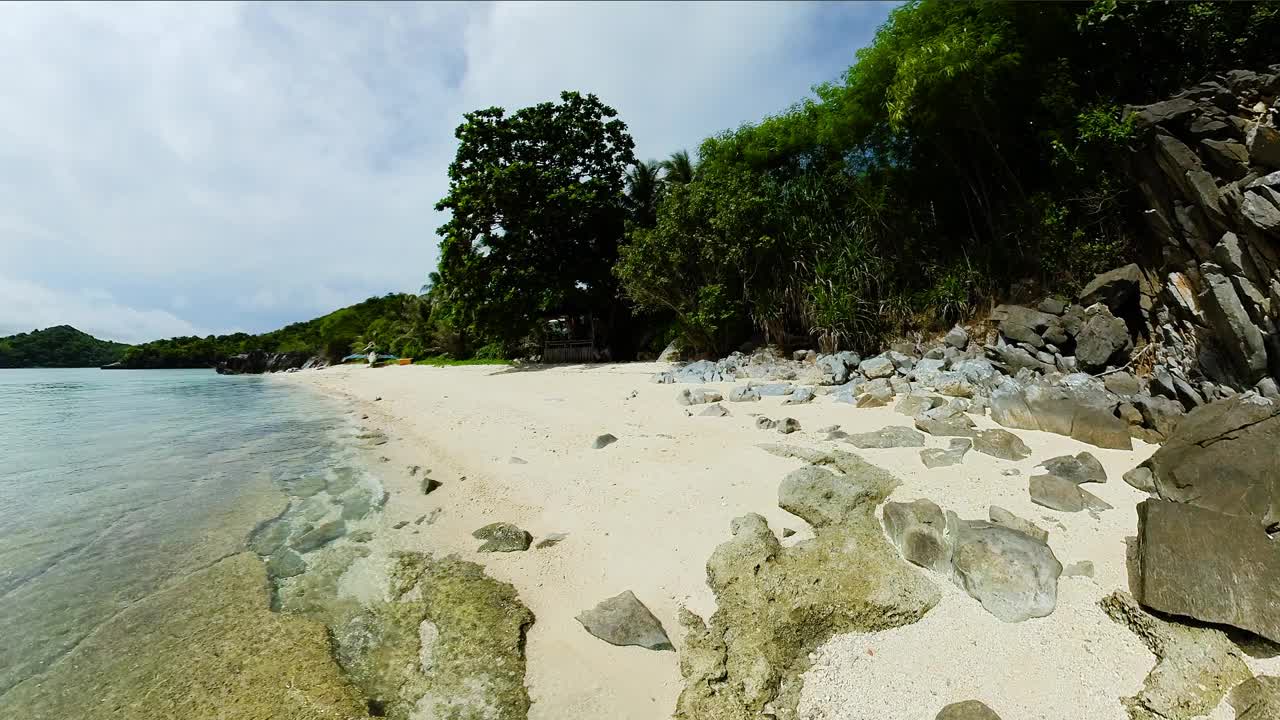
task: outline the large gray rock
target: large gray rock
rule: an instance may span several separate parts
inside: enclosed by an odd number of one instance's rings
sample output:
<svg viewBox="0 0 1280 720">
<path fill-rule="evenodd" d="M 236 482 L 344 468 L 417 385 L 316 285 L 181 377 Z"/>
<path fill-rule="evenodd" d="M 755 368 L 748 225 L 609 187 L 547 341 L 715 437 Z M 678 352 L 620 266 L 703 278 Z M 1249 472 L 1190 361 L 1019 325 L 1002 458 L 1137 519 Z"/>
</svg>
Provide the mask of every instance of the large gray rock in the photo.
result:
<svg viewBox="0 0 1280 720">
<path fill-rule="evenodd" d="M 1252 164 L 1262 166 L 1270 170 L 1280 169 L 1280 130 L 1266 125 L 1256 124 L 1250 130 L 1246 137 L 1246 145 Z"/>
<path fill-rule="evenodd" d="M 893 362 L 890 358 L 882 356 L 878 356 L 861 361 L 859 369 L 863 375 L 870 379 L 881 378 L 886 378 L 895 374 L 896 368 Z"/>
<path fill-rule="evenodd" d="M 1144 463 L 1152 472 L 1156 489 L 1162 499 L 1195 505 L 1230 515 L 1253 517 L 1259 526 L 1280 520 L 1280 405 L 1255 396 L 1237 396 L 1200 407 L 1185 416 L 1164 444 Z"/>
<path fill-rule="evenodd" d="M 1267 374 L 1267 353 L 1262 332 L 1253 323 L 1243 305 L 1229 277 L 1215 264 L 1203 263 L 1200 269 L 1205 284 L 1200 299 L 1204 314 L 1214 332 L 1214 337 L 1225 354 L 1229 366 L 1220 369 L 1228 376 L 1211 378 L 1217 380 L 1230 380 L 1243 387 L 1251 386 Z"/>
<path fill-rule="evenodd" d="M 946 345 L 953 347 L 959 350 L 964 350 L 967 346 L 969 342 L 969 336 L 966 330 L 959 325 L 955 325 L 951 330 L 947 332 L 943 339 Z"/>
<path fill-rule="evenodd" d="M 881 471 L 882 475 L 869 472 L 862 477 L 850 474 L 838 475 L 823 467 L 809 465 L 793 471 L 784 478 L 778 489 L 778 506 L 800 517 L 816 528 L 841 523 L 862 506 L 886 494 L 885 485 L 888 474 Z"/>
<path fill-rule="evenodd" d="M 1061 564 L 1046 544 L 1021 532 L 982 521 L 949 520 L 948 525 L 954 527 L 954 547 L 952 559 L 956 582 L 995 616 L 1005 622 L 1017 622 L 1051 614 L 1056 607 L 1057 580 L 1062 570 Z"/>
<path fill-rule="evenodd" d="M 747 386 L 737 386 L 729 390 L 728 401 L 733 402 L 745 402 L 758 401 L 761 397 L 758 391 L 754 388 Z"/>
<path fill-rule="evenodd" d="M 1105 470 L 1099 460 L 1088 452 L 1081 452 L 1074 456 L 1059 456 L 1046 460 L 1040 465 L 1050 474 L 1070 481 L 1077 484 L 1090 483 L 1105 483 L 1107 479 Z"/>
<path fill-rule="evenodd" d="M 845 442 L 849 443 L 861 449 L 874 449 L 916 447 L 923 447 L 925 443 L 924 435 L 910 428 L 902 426 L 887 426 L 876 431 L 850 434 L 845 438 Z"/>
<path fill-rule="evenodd" d="M 951 559 L 951 547 L 946 538 L 946 519 L 941 509 L 934 503 L 926 499 L 919 499 L 908 503 L 890 502 L 883 505 L 883 520 L 886 532 L 890 539 L 908 561 L 919 566 L 945 574 L 950 571 Z"/>
<path fill-rule="evenodd" d="M 797 387 L 794 392 L 783 400 L 782 404 L 786 405 L 803 404 L 810 402 L 814 399 L 815 395 L 813 389 L 809 387 Z"/>
<path fill-rule="evenodd" d="M 1085 510 L 1104 510 L 1113 508 L 1109 504 L 1085 490 L 1081 489 L 1079 485 L 1068 480 L 1051 475 L 1040 475 L 1030 478 L 1029 489 L 1031 501 L 1039 505 L 1064 512 L 1079 512 Z"/>
<path fill-rule="evenodd" d="M 982 702 L 975 700 L 968 700 L 950 704 L 942 708 L 936 716 L 934 720 L 1001 720 L 997 714 Z"/>
<path fill-rule="evenodd" d="M 944 449 L 938 448 L 928 448 L 920 451 L 920 456 L 923 463 L 927 468 L 944 467 L 961 464 L 965 455 L 972 447 L 973 443 L 971 439 L 963 437 L 952 437 L 948 448 Z"/>
<path fill-rule="evenodd" d="M 981 453 L 1007 460 L 1021 460 L 1031 455 L 1030 448 L 1019 438 L 1011 432 L 1001 429 L 987 429 L 976 431 L 973 437 L 973 449 Z"/>
<path fill-rule="evenodd" d="M 1280 571 L 1280 553 L 1263 524 L 1255 517 L 1229 514 L 1189 504 L 1150 498 L 1138 505 L 1139 584 L 1134 589 L 1139 602 L 1158 611 L 1241 628 L 1280 643 Z"/>
<path fill-rule="evenodd" d="M 1079 303 L 1086 308 L 1096 303 L 1102 303 L 1113 311 L 1118 311 L 1136 299 L 1142 274 L 1137 264 L 1130 264 L 1098 275 L 1079 293 Z"/>
<path fill-rule="evenodd" d="M 914 423 L 916 428 L 935 436 L 944 437 L 972 437 L 975 433 L 973 420 L 958 408 L 948 405 L 928 410 L 916 417 Z"/>
<path fill-rule="evenodd" d="M 1141 413 L 1143 426 L 1155 432 L 1158 439 L 1162 441 L 1168 438 L 1175 430 L 1185 413 L 1181 403 L 1164 397 L 1154 396 L 1138 396 L 1133 399 L 1132 404 Z"/>
<path fill-rule="evenodd" d="M 580 613 L 576 618 L 590 634 L 611 644 L 619 646 L 635 645 L 652 650 L 674 650 L 672 645 L 660 621 L 629 590 L 603 601 L 590 610 Z"/>
<path fill-rule="evenodd" d="M 1155 488 L 1154 479 L 1150 469 L 1145 466 L 1138 466 L 1121 475 L 1124 482 L 1139 491 L 1151 494 L 1155 494 Z"/>
<path fill-rule="evenodd" d="M 486 525 L 472 532 L 472 537 L 484 541 L 476 552 L 520 552 L 528 550 L 532 542 L 532 535 L 511 523 L 497 522 Z"/>
<path fill-rule="evenodd" d="M 1128 423 L 1113 414 L 1115 399 L 1105 391 L 1086 386 L 1049 385 L 1040 381 L 1025 386 L 1007 378 L 991 395 L 991 416 L 997 423 L 1010 428 L 1040 430 L 1069 436 L 1080 441 L 1106 448 L 1131 449 L 1132 444 Z"/>
<path fill-rule="evenodd" d="M 913 418 L 942 405 L 946 402 L 940 397 L 931 395 L 911 393 L 902 397 L 895 406 L 895 411 Z"/>
<path fill-rule="evenodd" d="M 1125 320 L 1116 317 L 1106 305 L 1096 304 L 1089 307 L 1086 313 L 1086 322 L 1076 338 L 1076 358 L 1081 367 L 1087 370 L 1101 370 L 1114 358 L 1118 358 L 1134 346 Z"/>
</svg>

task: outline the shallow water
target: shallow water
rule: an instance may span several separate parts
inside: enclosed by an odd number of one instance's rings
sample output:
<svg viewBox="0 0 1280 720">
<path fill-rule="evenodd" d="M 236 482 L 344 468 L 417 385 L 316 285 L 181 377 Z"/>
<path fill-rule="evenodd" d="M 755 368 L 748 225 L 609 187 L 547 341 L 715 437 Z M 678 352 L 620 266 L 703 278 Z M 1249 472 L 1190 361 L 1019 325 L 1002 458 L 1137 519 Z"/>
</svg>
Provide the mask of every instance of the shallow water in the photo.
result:
<svg viewBox="0 0 1280 720">
<path fill-rule="evenodd" d="M 340 545 L 349 556 L 360 548 L 350 537 L 371 520 L 383 501 L 382 488 L 360 462 L 356 428 L 332 401 L 262 376 L 220 376 L 210 371 L 112 371 L 76 370 L 0 370 L 0 639 L 0 708 L 7 695 L 40 705 L 39 685 L 70 687 L 81 681 L 62 668 L 71 657 L 84 666 L 94 657 L 92 646 L 163 595 L 166 618 L 180 614 L 183 593 L 173 593 L 190 577 L 236 578 L 255 593 L 262 588 L 246 560 L 237 560 L 236 572 L 204 573 L 232 556 L 243 556 L 249 536 L 260 537 L 273 518 L 282 523 L 281 544 L 258 543 L 259 554 L 290 573 L 320 562 Z M 131 657 L 101 660 L 107 666 L 75 669 L 92 672 L 94 683 L 126 698 L 125 670 L 168 662 L 164 658 L 145 657 L 150 643 L 135 643 Z M 328 524 L 333 531 L 300 541 L 303 534 Z M 285 589 L 307 577 L 300 575 L 272 585 Z M 217 606 L 192 613 L 206 622 Z M 24 706 L 37 717 L 42 707 Z M 110 677 L 118 664 L 122 675 Z"/>
</svg>

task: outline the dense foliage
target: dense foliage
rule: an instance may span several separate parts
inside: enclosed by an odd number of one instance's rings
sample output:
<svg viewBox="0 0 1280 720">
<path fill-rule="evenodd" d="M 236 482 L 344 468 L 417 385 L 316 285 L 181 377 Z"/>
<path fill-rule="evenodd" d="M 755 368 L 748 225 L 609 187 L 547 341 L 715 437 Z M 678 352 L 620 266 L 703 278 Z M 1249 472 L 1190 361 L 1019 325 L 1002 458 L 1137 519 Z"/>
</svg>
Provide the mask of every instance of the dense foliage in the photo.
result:
<svg viewBox="0 0 1280 720">
<path fill-rule="evenodd" d="M 259 335 L 242 333 L 203 337 L 180 337 L 150 342 L 129 348 L 120 359 L 123 366 L 131 368 L 192 368 L 211 367 L 230 356 L 253 350 L 272 352 L 299 352 L 323 357 L 334 363 L 350 353 L 361 351 L 370 341 L 382 352 L 412 357 L 427 354 L 432 336 L 426 323 L 430 314 L 429 301 L 420 295 L 389 294 L 382 297 L 375 297 L 306 322 L 295 323 L 275 331 Z"/>
<path fill-rule="evenodd" d="M 695 159 L 680 151 L 661 163 L 633 163 L 624 152 L 612 155 L 609 182 L 585 186 L 583 177 L 555 171 L 549 183 L 528 182 L 537 173 L 514 159 L 534 152 L 532 163 L 578 163 L 597 142 L 611 148 L 626 131 L 615 119 L 608 134 L 586 123 L 571 149 L 544 155 L 563 131 L 543 140 L 540 129 L 484 131 L 484 154 L 472 151 L 474 132 L 506 117 L 496 108 L 467 116 L 450 196 L 440 207 L 465 214 L 444 228 L 441 297 L 458 297 L 473 344 L 537 333 L 537 313 L 557 307 L 592 235 L 566 236 L 523 224 L 567 198 L 590 197 L 591 217 L 618 217 L 605 209 L 609 202 L 627 213 L 627 232 L 614 263 L 611 241 L 592 266 L 593 278 L 608 261 L 644 325 L 651 349 L 673 335 L 694 351 L 723 352 L 748 339 L 833 347 L 870 347 L 887 334 L 943 326 L 1018 288 L 1068 290 L 1138 251 L 1119 163 L 1136 136 L 1121 107 L 1156 100 L 1226 69 L 1263 67 L 1280 59 L 1280 6 L 1268 3 L 1095 2 L 1091 3 L 956 2 L 923 0 L 897 8 L 841 79 L 815 88 L 815 98 L 703 142 Z M 606 286 L 596 278 L 591 299 L 592 304 L 607 302 Z M 545 105 L 521 112 L 546 117 L 558 106 Z M 519 254 L 501 247 L 514 228 Z M 615 163 L 630 162 L 624 190 Z"/>
<path fill-rule="evenodd" d="M 562 314 L 596 313 L 604 335 L 625 333 L 627 316 L 612 271 L 627 214 L 622 202 L 627 167 L 635 162 L 632 139 L 615 111 L 592 95 L 564 92 L 559 103 L 543 103 L 508 114 L 499 107 L 468 113 L 456 133 L 459 145 L 456 158 L 449 168 L 450 192 L 436 207 L 451 212 L 451 220 L 437 231 L 442 238 L 439 275 L 451 301 L 446 309 L 458 326 L 513 351 L 539 321 Z"/>
<path fill-rule="evenodd" d="M 116 362 L 129 347 L 127 344 L 101 340 L 69 326 L 63 325 L 0 338 L 0 368 L 17 368 L 40 367 L 50 368 L 97 367 Z"/>
</svg>

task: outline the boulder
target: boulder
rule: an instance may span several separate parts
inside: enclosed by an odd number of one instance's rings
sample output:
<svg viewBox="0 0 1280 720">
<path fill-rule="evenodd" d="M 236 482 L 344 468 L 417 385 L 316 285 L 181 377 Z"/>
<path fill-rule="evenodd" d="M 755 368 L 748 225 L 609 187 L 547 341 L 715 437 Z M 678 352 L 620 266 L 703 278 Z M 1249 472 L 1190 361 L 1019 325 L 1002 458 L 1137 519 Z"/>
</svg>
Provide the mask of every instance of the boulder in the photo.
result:
<svg viewBox="0 0 1280 720">
<path fill-rule="evenodd" d="M 1047 542 L 1049 533 L 1030 521 L 1024 519 L 999 506 L 991 505 L 989 509 L 989 518 L 992 523 L 1023 533 L 1041 542 Z"/>
<path fill-rule="evenodd" d="M 850 434 L 845 438 L 845 442 L 861 449 L 875 449 L 917 447 L 924 447 L 925 435 L 903 426 L 887 426 L 876 431 Z"/>
<path fill-rule="evenodd" d="M 952 563 L 957 584 L 981 603 L 983 607 L 1004 622 L 1017 622 L 1051 614 L 1056 607 L 1057 581 L 1063 567 L 1046 544 L 1022 532 L 985 522 L 956 520 L 952 514 L 947 525 L 954 528 L 954 544 Z"/>
<path fill-rule="evenodd" d="M 580 613 L 576 618 L 588 633 L 613 645 L 622 646 L 634 645 L 652 650 L 675 650 L 660 622 L 629 590 L 603 601 L 590 610 Z"/>
<path fill-rule="evenodd" d="M 1079 303 L 1086 308 L 1096 303 L 1102 303 L 1114 312 L 1118 312 L 1137 298 L 1142 273 L 1136 264 L 1130 264 L 1098 275 L 1082 289 L 1079 295 Z"/>
<path fill-rule="evenodd" d="M 1162 441 L 1172 434 L 1185 413 L 1181 403 L 1164 397 L 1152 396 L 1139 396 L 1134 398 L 1132 404 L 1141 414 L 1143 426 L 1152 430 L 1157 434 L 1158 438 Z"/>
<path fill-rule="evenodd" d="M 865 376 L 872 379 L 879 378 L 886 378 L 895 374 L 896 368 L 893 362 L 890 358 L 882 356 L 878 356 L 861 361 L 859 368 L 860 372 Z"/>
<path fill-rule="evenodd" d="M 785 398 L 782 405 L 800 404 L 804 404 L 813 400 L 815 396 L 813 389 L 809 387 L 797 387 L 793 393 Z"/>
<path fill-rule="evenodd" d="M 937 377 L 943 373 L 947 365 L 946 359 L 935 359 L 925 358 L 917 362 L 912 371 L 912 375 L 917 382 L 931 386 Z"/>
<path fill-rule="evenodd" d="M 954 437 L 950 439 L 949 447 L 945 449 L 937 448 L 930 448 L 921 450 L 920 455 L 923 464 L 929 468 L 943 467 L 955 465 L 962 463 L 964 456 L 972 447 L 972 439 L 961 437 Z"/>
<path fill-rule="evenodd" d="M 839 475 L 823 467 L 808 465 L 788 473 L 780 484 L 778 490 L 778 506 L 803 519 L 816 528 L 840 524 L 869 502 L 874 502 L 886 493 L 883 479 L 878 476 L 870 477 L 865 480 L 854 475 Z"/>
<path fill-rule="evenodd" d="M 1280 717 L 1280 677 L 1262 675 L 1243 682 L 1231 691 L 1228 697 L 1230 705 L 1236 711 L 1236 720 L 1273 720 Z"/>
<path fill-rule="evenodd" d="M 943 339 L 944 343 L 959 350 L 963 350 L 968 346 L 969 340 L 968 332 L 960 325 L 956 325 L 951 330 L 947 332 Z"/>
<path fill-rule="evenodd" d="M 473 531 L 472 536 L 476 539 L 484 541 L 476 552 L 515 552 L 528 550 L 532 542 L 532 536 L 527 532 L 512 524 L 503 522 L 494 522 Z"/>
<path fill-rule="evenodd" d="M 1037 306 L 1037 310 L 1052 315 L 1060 315 L 1067 309 L 1067 303 L 1060 298 L 1051 296 L 1043 299 Z"/>
<path fill-rule="evenodd" d="M 946 538 L 946 519 L 940 508 L 934 503 L 926 499 L 919 499 L 909 503 L 889 502 L 883 505 L 883 522 L 887 535 L 906 560 L 916 565 L 941 573 L 949 573 L 951 562 L 951 547 Z"/>
<path fill-rule="evenodd" d="M 1169 124 L 1189 117 L 1195 112 L 1198 106 L 1193 100 L 1185 98 L 1176 98 L 1138 107 L 1126 107 L 1127 114 L 1131 113 L 1136 126 L 1140 129 L 1145 129 L 1155 125 Z"/>
<path fill-rule="evenodd" d="M 1041 475 L 1030 478 L 1029 489 L 1031 501 L 1039 505 L 1064 512 L 1079 512 L 1085 510 L 1104 510 L 1113 508 L 1109 504 L 1084 490 L 1078 485 L 1068 480 L 1051 475 Z"/>
<path fill-rule="evenodd" d="M 728 401 L 733 402 L 745 402 L 758 401 L 761 397 L 759 393 L 755 388 L 748 386 L 737 386 L 729 390 Z"/>
<path fill-rule="evenodd" d="M 1226 377 L 1211 377 L 1215 380 L 1225 381 L 1229 380 L 1242 387 L 1251 386 L 1267 374 L 1267 353 L 1262 333 L 1253 323 L 1243 305 L 1230 279 L 1217 264 L 1203 263 L 1200 267 L 1205 286 L 1200 298 L 1204 314 L 1214 332 L 1214 336 L 1227 361 L 1227 367 L 1219 369 Z"/>
<path fill-rule="evenodd" d="M 1052 385 L 1042 382 L 1023 385 L 1012 379 L 1006 379 L 991 395 L 991 416 L 997 423 L 1010 428 L 1040 430 L 1069 436 L 1080 441 L 1107 448 L 1132 449 L 1132 444 L 1128 424 L 1113 414 L 1115 399 L 1103 389 L 1086 384 L 1071 385 L 1067 384 Z"/>
<path fill-rule="evenodd" d="M 1138 505 L 1139 584 L 1134 588 L 1137 601 L 1160 612 L 1191 617 L 1201 621 L 1238 627 L 1280 643 L 1280 582 L 1280 553 L 1258 517 L 1230 514 L 1192 504 L 1149 498 Z"/>
<path fill-rule="evenodd" d="M 858 397 L 855 404 L 859 408 L 873 408 L 886 406 L 893 397 L 893 391 L 889 386 L 879 387 L 868 386 L 867 391 Z"/>
<path fill-rule="evenodd" d="M 1246 145 L 1251 163 L 1272 170 L 1280 169 L 1280 130 L 1266 125 L 1255 124 L 1250 130 L 1246 137 Z"/>
<path fill-rule="evenodd" d="M 1141 391 L 1141 386 L 1138 380 L 1132 373 L 1125 371 L 1107 373 L 1103 378 L 1106 389 L 1116 395 L 1121 396 L 1130 396 L 1139 394 Z"/>
<path fill-rule="evenodd" d="M 1105 483 L 1107 478 L 1103 467 L 1096 457 L 1087 452 L 1081 452 L 1074 456 L 1060 456 L 1049 459 L 1040 464 L 1050 474 L 1070 481 L 1078 485 L 1091 482 L 1098 483 Z"/>
<path fill-rule="evenodd" d="M 978 430 L 973 437 L 973 448 L 978 452 L 1006 460 L 1020 460 L 1031 456 L 1031 451 L 1022 440 L 1009 431 L 1001 429 Z"/>
<path fill-rule="evenodd" d="M 914 423 L 916 428 L 935 436 L 946 437 L 972 437 L 975 433 L 973 420 L 957 408 L 948 405 L 938 407 L 927 411 L 916 417 Z"/>
<path fill-rule="evenodd" d="M 792 394 L 795 390 L 795 386 L 790 383 L 771 383 L 753 386 L 753 389 L 761 396 L 783 396 Z"/>
<path fill-rule="evenodd" d="M 767 430 L 774 429 L 777 425 L 776 421 L 764 416 L 756 417 L 755 424 L 756 429 Z"/>
<path fill-rule="evenodd" d="M 934 720 L 1001 720 L 997 714 L 982 702 L 975 700 L 968 700 L 950 704 L 942 708 L 936 716 Z"/>
<path fill-rule="evenodd" d="M 1112 359 L 1119 357 L 1134 346 L 1128 327 L 1123 319 L 1116 317 L 1106 305 L 1096 304 L 1089 307 L 1086 313 L 1086 321 L 1076 338 L 1076 360 L 1084 370 L 1099 370 L 1105 368 Z"/>
</svg>

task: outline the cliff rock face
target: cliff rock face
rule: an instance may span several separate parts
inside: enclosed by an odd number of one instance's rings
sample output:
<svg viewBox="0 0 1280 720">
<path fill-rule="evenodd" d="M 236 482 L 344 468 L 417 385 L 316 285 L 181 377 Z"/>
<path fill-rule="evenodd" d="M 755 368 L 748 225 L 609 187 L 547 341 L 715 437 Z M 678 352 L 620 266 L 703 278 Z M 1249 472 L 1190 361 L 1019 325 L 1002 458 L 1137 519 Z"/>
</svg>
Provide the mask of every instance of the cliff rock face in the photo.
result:
<svg viewBox="0 0 1280 720">
<path fill-rule="evenodd" d="M 1144 318 L 1157 344 L 1155 363 L 1166 368 L 1172 379 L 1203 379 L 1240 390 L 1280 375 L 1280 132 L 1277 128 L 1277 97 L 1280 93 L 1280 64 L 1264 72 L 1234 70 L 1191 88 L 1166 101 L 1131 109 L 1144 138 L 1129 160 L 1127 170 L 1146 203 L 1145 217 L 1156 252 L 1147 253 L 1139 280 Z"/>
<path fill-rule="evenodd" d="M 246 352 L 231 357 L 217 365 L 216 372 L 220 374 L 260 374 L 270 372 L 278 372 L 315 366 L 317 360 L 306 353 L 294 352 L 270 353 L 260 350 Z"/>
</svg>

